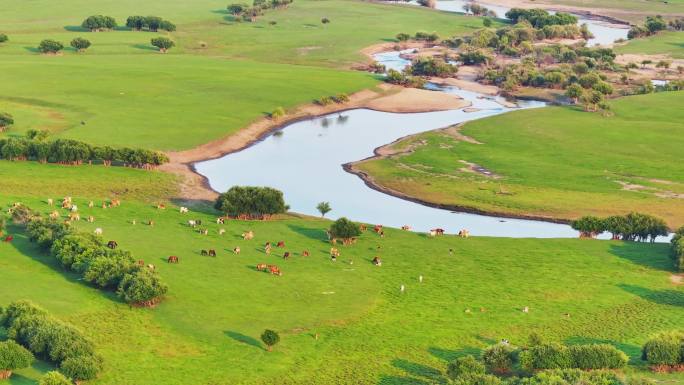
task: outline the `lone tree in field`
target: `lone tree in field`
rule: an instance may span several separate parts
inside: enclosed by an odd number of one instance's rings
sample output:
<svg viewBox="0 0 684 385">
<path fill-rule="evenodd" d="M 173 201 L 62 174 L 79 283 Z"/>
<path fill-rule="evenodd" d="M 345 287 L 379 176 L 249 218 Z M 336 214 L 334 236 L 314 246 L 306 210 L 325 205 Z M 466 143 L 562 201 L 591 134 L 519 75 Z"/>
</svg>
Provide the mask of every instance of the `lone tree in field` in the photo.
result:
<svg viewBox="0 0 684 385">
<path fill-rule="evenodd" d="M 333 238 L 338 238 L 342 239 L 344 244 L 348 244 L 355 237 L 359 236 L 361 233 L 359 226 L 355 223 L 348 219 L 343 217 L 335 221 L 331 226 L 329 230 L 330 234 Z"/>
<path fill-rule="evenodd" d="M 10 379 L 13 370 L 26 368 L 31 365 L 34 359 L 33 354 L 23 347 L 12 340 L 0 342 L 0 380 L 5 379 Z"/>
<path fill-rule="evenodd" d="M 41 53 L 48 54 L 55 54 L 59 52 L 64 48 L 63 44 L 57 41 L 49 39 L 45 39 L 39 44 L 38 49 Z"/>
<path fill-rule="evenodd" d="M 9 40 L 7 35 L 3 33 L 0 33 L 0 43 L 3 43 L 8 41 Z"/>
<path fill-rule="evenodd" d="M 164 37 L 159 37 L 151 39 L 151 44 L 156 47 L 159 48 L 160 53 L 165 53 L 171 48 L 175 46 L 174 42 L 168 38 Z"/>
<path fill-rule="evenodd" d="M 8 113 L 0 112 L 0 132 L 2 132 L 9 128 L 10 126 L 14 124 L 14 121 L 13 116 Z"/>
<path fill-rule="evenodd" d="M 89 30 L 93 32 L 101 31 L 116 28 L 117 24 L 114 18 L 110 16 L 97 15 L 93 15 L 85 19 L 82 24 L 82 27 Z"/>
<path fill-rule="evenodd" d="M 72 385 L 72 382 L 65 376 L 61 373 L 57 371 L 50 371 L 40 378 L 39 385 Z"/>
<path fill-rule="evenodd" d="M 267 347 L 268 352 L 272 351 L 273 346 L 275 346 L 280 340 L 280 338 L 279 334 L 275 331 L 268 329 L 267 329 L 261 334 L 261 339 Z"/>
<path fill-rule="evenodd" d="M 215 203 L 215 208 L 229 216 L 250 219 L 264 219 L 276 214 L 284 213 L 288 208 L 284 201 L 283 194 L 281 191 L 268 187 L 240 186 L 234 186 L 218 197 Z"/>
<path fill-rule="evenodd" d="M 322 217 L 326 216 L 324 215 L 326 214 L 332 210 L 331 206 L 330 206 L 329 202 L 320 202 L 316 207 L 316 209 L 320 212 Z"/>
<path fill-rule="evenodd" d="M 78 38 L 74 38 L 71 42 L 70 45 L 79 52 L 83 52 L 91 46 L 91 42 L 88 40 L 80 37 L 76 37 Z"/>
</svg>

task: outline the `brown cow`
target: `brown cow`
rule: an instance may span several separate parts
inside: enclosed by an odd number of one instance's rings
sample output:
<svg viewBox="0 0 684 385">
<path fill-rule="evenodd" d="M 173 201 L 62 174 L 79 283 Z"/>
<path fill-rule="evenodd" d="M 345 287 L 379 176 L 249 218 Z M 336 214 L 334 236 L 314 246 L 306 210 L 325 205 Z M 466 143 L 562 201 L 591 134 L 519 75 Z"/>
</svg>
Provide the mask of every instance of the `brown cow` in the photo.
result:
<svg viewBox="0 0 684 385">
<path fill-rule="evenodd" d="M 149 220 L 148 223 L 149 226 L 154 226 L 155 224 L 156 223 L 152 220 Z"/>
<path fill-rule="evenodd" d="M 284 259 L 289 259 L 290 255 L 290 252 L 285 252 L 283 256 Z"/>
<path fill-rule="evenodd" d="M 208 249 L 208 255 L 212 257 L 216 257 L 216 251 L 214 249 L 210 249 L 209 251 Z"/>
<path fill-rule="evenodd" d="M 304 257 L 308 257 L 310 254 L 308 250 L 304 250 L 302 253 L 303 258 Z"/>
<path fill-rule="evenodd" d="M 383 227 L 382 225 L 375 225 L 373 231 L 377 233 L 378 235 L 382 231 Z"/>
<path fill-rule="evenodd" d="M 376 266 L 381 266 L 382 264 L 382 262 L 379 256 L 375 256 L 372 261 L 372 263 Z"/>
<path fill-rule="evenodd" d="M 360 226 L 359 226 L 361 231 L 365 231 L 367 230 L 367 226 L 364 224 L 360 224 Z"/>
<path fill-rule="evenodd" d="M 270 273 L 274 275 L 282 276 L 282 272 L 280 270 L 278 266 L 273 265 L 269 265 L 268 268 Z"/>
<path fill-rule="evenodd" d="M 405 231 L 410 231 L 411 229 L 411 227 L 407 225 L 405 225 L 400 228 Z"/>
<path fill-rule="evenodd" d="M 142 267 L 146 265 L 145 264 L 144 260 L 138 260 L 137 263 L 137 265 Z"/>
<path fill-rule="evenodd" d="M 9 235 L 5 237 L 4 242 L 12 242 L 14 238 L 13 237 L 12 235 Z"/>
<path fill-rule="evenodd" d="M 235 247 L 233 250 L 233 252 L 237 255 L 239 255 L 241 251 L 240 247 Z"/>
<path fill-rule="evenodd" d="M 445 231 L 445 230 L 441 228 L 438 228 L 430 230 L 431 233 L 433 233 L 438 236 L 439 235 L 444 235 Z"/>
<path fill-rule="evenodd" d="M 179 261 L 178 257 L 176 256 L 170 256 L 167 260 L 168 263 L 176 263 L 176 265 Z"/>
<path fill-rule="evenodd" d="M 259 271 L 265 271 L 267 269 L 267 265 L 263 263 L 260 263 L 256 265 L 256 269 Z"/>
<path fill-rule="evenodd" d="M 249 231 L 242 233 L 243 240 L 249 240 L 253 239 L 254 235 L 253 231 L 249 230 L 251 231 Z"/>
<path fill-rule="evenodd" d="M 277 247 L 282 248 L 286 247 L 285 246 L 285 242 L 284 241 L 280 241 L 277 243 Z"/>
<path fill-rule="evenodd" d="M 111 249 L 116 249 L 118 247 L 118 243 L 116 241 L 112 240 L 107 243 L 107 247 Z"/>
</svg>

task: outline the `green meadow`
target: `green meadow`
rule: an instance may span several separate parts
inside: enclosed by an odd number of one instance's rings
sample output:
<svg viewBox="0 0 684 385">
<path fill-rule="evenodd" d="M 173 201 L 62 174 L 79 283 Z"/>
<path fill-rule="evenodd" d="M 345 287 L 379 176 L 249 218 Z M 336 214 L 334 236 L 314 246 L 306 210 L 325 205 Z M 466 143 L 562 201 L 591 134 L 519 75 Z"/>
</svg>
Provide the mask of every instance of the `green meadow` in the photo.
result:
<svg viewBox="0 0 684 385">
<path fill-rule="evenodd" d="M 357 167 L 370 175 L 378 184 L 429 202 L 499 213 L 562 219 L 573 219 L 587 214 L 606 215 L 639 211 L 663 217 L 673 229 L 684 224 L 684 169 L 680 167 L 681 150 L 684 145 L 681 134 L 684 97 L 683 91 L 620 98 L 611 103 L 613 116 L 588 113 L 572 106 L 525 110 L 466 123 L 460 131 L 483 144 L 475 144 L 462 141 L 440 131 L 424 133 L 399 142 L 394 147 L 399 150 L 413 147 L 410 153 L 362 162 Z M 466 166 L 462 161 L 474 163 L 496 174 L 497 178 L 463 170 Z"/>
<path fill-rule="evenodd" d="M 620 54 L 659 54 L 668 55 L 679 59 L 684 58 L 684 32 L 678 31 L 662 32 L 652 36 L 630 40 L 624 45 L 620 45 L 616 47 L 616 52 Z"/>
</svg>

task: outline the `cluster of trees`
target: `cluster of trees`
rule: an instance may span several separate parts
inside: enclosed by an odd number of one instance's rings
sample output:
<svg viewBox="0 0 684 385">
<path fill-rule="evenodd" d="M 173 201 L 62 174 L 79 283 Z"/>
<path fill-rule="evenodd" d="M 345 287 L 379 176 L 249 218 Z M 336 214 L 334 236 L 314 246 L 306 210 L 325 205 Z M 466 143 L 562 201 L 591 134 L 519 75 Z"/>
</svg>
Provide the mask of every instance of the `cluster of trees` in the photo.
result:
<svg viewBox="0 0 684 385">
<path fill-rule="evenodd" d="M 118 296 L 126 302 L 139 306 L 153 306 L 159 303 L 169 288 L 161 280 L 155 271 L 138 263 L 128 251 L 109 248 L 100 237 L 71 230 L 67 225 L 52 219 L 46 219 L 34 214 L 26 225 L 26 230 L 31 240 L 50 252 L 65 268 L 81 275 L 84 281 L 88 282 L 99 288 L 106 290 L 116 290 Z"/>
<path fill-rule="evenodd" d="M 6 329 L 8 337 L 37 356 L 55 363 L 59 366 L 60 371 L 70 378 L 77 382 L 96 378 L 102 368 L 102 360 L 95 352 L 93 343 L 78 330 L 73 327 L 58 320 L 50 315 L 43 309 L 27 301 L 16 301 L 5 307 L 0 315 L 0 325 Z M 13 355 L 20 358 L 25 363 L 29 356 L 13 347 Z"/>
<path fill-rule="evenodd" d="M 159 30 L 163 30 L 167 31 L 172 32 L 176 30 L 175 24 L 169 21 L 157 16 L 130 16 L 127 18 L 126 25 L 127 27 L 137 31 L 145 30 L 153 32 L 157 32 Z"/>
<path fill-rule="evenodd" d="M 626 354 L 611 345 L 603 344 L 571 345 L 569 346 L 558 344 L 546 343 L 530 347 L 519 354 L 519 360 L 521 367 L 530 372 L 538 370 L 553 369 L 580 369 L 585 370 L 608 369 L 619 369 L 625 367 L 628 362 L 628 358 Z"/>
<path fill-rule="evenodd" d="M 666 21 L 659 15 L 655 16 L 647 16 L 645 21 L 643 25 L 636 25 L 631 27 L 628 33 L 628 38 L 631 39 L 643 37 L 652 35 L 666 29 L 668 25 Z"/>
<path fill-rule="evenodd" d="M 406 42 L 412 39 L 412 38 L 417 41 L 436 42 L 439 40 L 439 35 L 435 32 L 427 33 L 429 32 L 420 31 L 415 33 L 413 37 L 407 33 L 400 33 L 396 35 L 396 39 L 401 42 Z"/>
<path fill-rule="evenodd" d="M 425 85 L 426 81 L 423 77 L 417 76 L 413 76 L 406 72 L 407 71 L 401 72 L 390 68 L 385 79 L 386 82 L 393 84 L 401 85 L 406 87 L 421 88 Z"/>
<path fill-rule="evenodd" d="M 684 226 L 676 231 L 671 241 L 672 249 L 672 255 L 674 262 L 675 268 L 679 271 L 684 271 Z"/>
<path fill-rule="evenodd" d="M 115 29 L 117 27 L 117 23 L 115 19 L 110 16 L 98 15 L 94 15 L 86 18 L 82 23 L 82 28 L 87 29 L 93 32 Z"/>
<path fill-rule="evenodd" d="M 285 213 L 289 208 L 285 203 L 282 191 L 268 187 L 244 186 L 233 186 L 227 192 L 220 194 L 215 203 L 215 208 L 230 217 L 250 219 L 266 219 L 273 215 Z"/>
<path fill-rule="evenodd" d="M 64 139 L 46 140 L 41 134 L 30 135 L 36 133 L 35 129 L 25 137 L 0 138 L 0 158 L 15 161 L 24 160 L 33 160 L 42 163 L 56 163 L 68 165 L 79 165 L 85 162 L 100 162 L 106 166 L 110 166 L 114 163 L 129 167 L 149 169 L 168 162 L 168 157 L 161 152 L 142 149 L 122 148 L 117 149 L 107 146 L 92 146 L 84 142 L 71 139 Z"/>
<path fill-rule="evenodd" d="M 666 236 L 668 233 L 668 227 L 663 219 L 650 215 L 638 213 L 630 213 L 622 216 L 618 215 L 602 218 L 591 216 L 585 216 L 572 222 L 571 227 L 580 232 L 581 237 L 593 238 L 606 231 L 611 233 L 613 239 L 618 239 L 629 241 L 654 242 L 658 236 Z"/>
<path fill-rule="evenodd" d="M 476 16 L 487 16 L 491 17 L 496 18 L 497 16 L 496 12 L 487 8 L 476 3 L 472 2 L 473 3 L 467 3 L 461 8 L 467 13 L 471 13 Z"/>
<path fill-rule="evenodd" d="M 254 0 L 251 6 L 245 3 L 237 3 L 229 4 L 227 7 L 228 12 L 235 17 L 235 20 L 240 20 L 239 16 L 244 20 L 255 22 L 259 16 L 263 15 L 266 10 L 271 9 L 283 9 L 288 7 L 294 0 Z M 321 23 L 326 24 L 330 22 L 328 18 L 323 18 Z"/>
<path fill-rule="evenodd" d="M 420 57 L 413 60 L 410 66 L 405 69 L 406 73 L 415 76 L 424 76 L 447 77 L 452 76 L 457 72 L 458 68 L 457 66 L 450 64 L 440 59 L 432 57 Z"/>
<path fill-rule="evenodd" d="M 642 360 L 647 361 L 655 371 L 668 371 L 684 365 L 684 332 L 678 331 L 669 331 L 657 334 L 650 338 L 642 347 Z"/>
<path fill-rule="evenodd" d="M 578 18 L 568 13 L 558 12 L 554 14 L 551 14 L 545 10 L 537 8 L 533 9 L 512 8 L 504 15 L 509 19 L 515 23 L 519 23 L 523 21 L 528 21 L 534 28 L 542 28 L 551 25 L 572 25 L 577 24 Z"/>
</svg>

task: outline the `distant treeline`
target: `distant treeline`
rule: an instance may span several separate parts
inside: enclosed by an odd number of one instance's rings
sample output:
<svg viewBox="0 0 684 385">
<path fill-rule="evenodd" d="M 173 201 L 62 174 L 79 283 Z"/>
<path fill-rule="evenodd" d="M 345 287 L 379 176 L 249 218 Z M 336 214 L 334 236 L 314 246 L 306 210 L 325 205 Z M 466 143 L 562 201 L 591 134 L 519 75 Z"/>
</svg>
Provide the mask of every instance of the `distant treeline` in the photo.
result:
<svg viewBox="0 0 684 385">
<path fill-rule="evenodd" d="M 0 139 L 0 157 L 3 159 L 17 161 L 32 160 L 44 163 L 53 163 L 79 165 L 85 162 L 100 162 L 107 167 L 114 163 L 129 167 L 149 169 L 168 162 L 168 157 L 161 152 L 142 149 L 124 148 L 114 148 L 107 146 L 93 146 L 84 142 L 71 139 L 58 139 L 50 140 L 42 138 L 26 136 L 28 137 L 12 137 Z"/>
<path fill-rule="evenodd" d="M 582 237 L 595 237 L 604 232 L 610 232 L 613 239 L 619 239 L 629 241 L 647 241 L 654 242 L 657 236 L 666 236 L 668 233 L 668 228 L 665 222 L 660 218 L 651 215 L 638 213 L 632 213 L 622 216 L 617 215 L 605 218 L 601 218 L 593 216 L 585 216 L 571 223 L 572 228 L 580 232 Z"/>
</svg>

